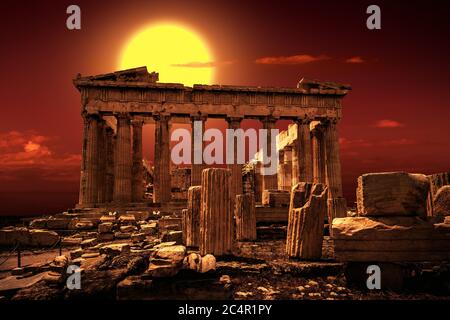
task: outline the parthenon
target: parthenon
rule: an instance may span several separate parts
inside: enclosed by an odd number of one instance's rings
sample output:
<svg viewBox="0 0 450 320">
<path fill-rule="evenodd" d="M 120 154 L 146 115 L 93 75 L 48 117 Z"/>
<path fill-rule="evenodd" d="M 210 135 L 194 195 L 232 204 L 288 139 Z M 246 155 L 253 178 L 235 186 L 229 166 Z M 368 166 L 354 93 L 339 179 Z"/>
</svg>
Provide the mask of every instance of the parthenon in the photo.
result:
<svg viewBox="0 0 450 320">
<path fill-rule="evenodd" d="M 81 94 L 81 112 L 84 122 L 79 208 L 88 208 L 118 206 L 127 207 L 133 206 L 145 207 L 143 177 L 142 126 L 151 123 L 155 125 L 154 165 L 153 174 L 153 205 L 163 206 L 171 202 L 170 141 L 170 128 L 173 123 L 192 124 L 196 119 L 204 122 L 209 118 L 226 119 L 229 128 L 238 129 L 243 119 L 260 120 L 266 130 L 274 128 L 277 120 L 290 120 L 294 122 L 285 138 L 282 133 L 279 138 L 280 168 L 289 162 L 289 170 L 279 170 L 278 175 L 261 175 L 260 186 L 253 186 L 255 192 L 288 188 L 299 182 L 323 183 L 329 186 L 328 197 L 329 217 L 342 217 L 346 215 L 346 205 L 342 193 L 337 126 L 342 114 L 342 100 L 351 88 L 347 85 L 301 79 L 295 88 L 275 88 L 219 85 L 196 85 L 188 87 L 182 84 L 160 83 L 156 72 L 149 73 L 145 66 L 96 76 L 77 76 L 73 83 Z M 243 193 L 242 164 L 227 165 L 232 173 L 232 191 L 234 195 Z M 199 185 L 204 164 L 191 164 L 191 186 Z M 278 181 L 289 180 L 284 187 Z"/>
</svg>

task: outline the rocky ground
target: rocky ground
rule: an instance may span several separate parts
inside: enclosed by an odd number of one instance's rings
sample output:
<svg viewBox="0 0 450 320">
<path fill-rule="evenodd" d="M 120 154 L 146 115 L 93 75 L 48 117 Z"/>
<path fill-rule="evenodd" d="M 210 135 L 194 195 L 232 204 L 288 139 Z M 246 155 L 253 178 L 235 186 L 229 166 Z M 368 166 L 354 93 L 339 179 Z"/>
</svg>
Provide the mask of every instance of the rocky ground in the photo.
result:
<svg viewBox="0 0 450 320">
<path fill-rule="evenodd" d="M 110 217 L 91 230 L 78 231 L 64 238 L 65 246 L 60 257 L 58 249 L 31 248 L 22 252 L 22 269 L 15 269 L 16 257 L 5 260 L 8 256 L 6 250 L 0 254 L 0 262 L 5 261 L 0 267 L 0 296 L 4 299 L 20 300 L 27 299 L 210 299 L 266 300 L 281 299 L 306 300 L 416 299 L 450 299 L 449 281 L 447 265 L 421 267 L 419 277 L 399 291 L 369 291 L 359 289 L 347 281 L 345 265 L 334 260 L 333 243 L 328 236 L 324 239 L 322 260 L 313 262 L 288 260 L 284 259 L 285 226 L 263 226 L 258 228 L 259 241 L 238 243 L 233 256 L 217 259 L 211 255 L 200 256 L 197 251 L 183 247 L 178 224 L 165 224 L 154 220 L 136 221 L 131 218 L 114 219 Z M 81 273 L 81 289 L 69 290 L 67 286 L 67 269 L 68 265 L 78 265 Z M 104 234 L 115 234 L 110 241 Z"/>
</svg>

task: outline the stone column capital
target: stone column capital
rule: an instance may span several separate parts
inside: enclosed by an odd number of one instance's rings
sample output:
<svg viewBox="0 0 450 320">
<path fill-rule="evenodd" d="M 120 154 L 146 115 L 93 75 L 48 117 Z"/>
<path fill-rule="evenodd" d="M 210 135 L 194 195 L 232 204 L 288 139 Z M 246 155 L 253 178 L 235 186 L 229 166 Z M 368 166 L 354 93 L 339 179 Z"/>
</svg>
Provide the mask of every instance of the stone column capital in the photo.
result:
<svg viewBox="0 0 450 320">
<path fill-rule="evenodd" d="M 339 123 L 340 119 L 341 118 L 328 118 L 326 121 L 327 124 L 330 125 L 337 125 Z"/>
<path fill-rule="evenodd" d="M 227 117 L 226 120 L 230 127 L 231 126 L 236 126 L 236 127 L 240 126 L 240 124 L 243 119 L 244 118 L 238 117 Z"/>
<path fill-rule="evenodd" d="M 305 117 L 303 118 L 298 118 L 293 121 L 298 125 L 309 125 L 313 120 L 311 118 Z"/>
<path fill-rule="evenodd" d="M 260 121 L 264 123 L 275 123 L 278 119 L 278 118 L 271 116 L 267 116 L 260 119 Z"/>
<path fill-rule="evenodd" d="M 131 119 L 131 123 L 133 127 L 142 127 L 144 123 L 144 120 L 140 119 Z"/>
<path fill-rule="evenodd" d="M 169 121 L 171 116 L 169 115 L 171 114 L 163 114 L 159 113 L 157 114 L 153 114 L 152 116 L 155 121 Z"/>
<path fill-rule="evenodd" d="M 85 121 L 98 120 L 96 121 L 100 120 L 100 118 L 99 114 L 95 113 L 83 113 L 82 116 L 83 120 Z"/>
<path fill-rule="evenodd" d="M 313 121 L 311 125 L 310 130 L 313 136 L 319 135 L 319 134 L 323 133 L 325 128 L 325 124 L 321 121 Z"/>
<path fill-rule="evenodd" d="M 131 117 L 129 113 L 119 112 L 121 113 L 114 113 L 114 117 L 118 120 L 123 120 L 123 119 L 127 120 L 131 120 Z"/>
</svg>

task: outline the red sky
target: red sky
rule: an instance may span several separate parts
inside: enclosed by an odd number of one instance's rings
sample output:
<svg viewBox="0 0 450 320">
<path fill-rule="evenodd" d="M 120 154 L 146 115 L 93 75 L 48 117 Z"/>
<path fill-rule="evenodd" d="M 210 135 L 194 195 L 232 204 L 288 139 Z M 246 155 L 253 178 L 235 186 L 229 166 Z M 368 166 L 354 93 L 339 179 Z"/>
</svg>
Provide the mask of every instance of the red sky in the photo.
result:
<svg viewBox="0 0 450 320">
<path fill-rule="evenodd" d="M 303 77 L 349 83 L 354 87 L 344 101 L 344 117 L 340 125 L 341 155 L 345 196 L 353 202 L 357 175 L 367 172 L 399 170 L 428 173 L 450 171 L 450 67 L 449 60 L 450 13 L 448 1 L 273 1 L 143 1 L 121 1 L 2 1 L 0 5 L 2 16 L 0 32 L 1 68 L 0 164 L 0 215 L 25 215 L 57 212 L 73 206 L 77 201 L 81 143 L 80 96 L 70 81 L 78 73 L 89 75 L 114 71 L 122 48 L 129 38 L 143 26 L 162 20 L 177 21 L 194 29 L 207 41 L 217 62 L 229 61 L 233 63 L 218 63 L 215 82 L 225 84 L 293 87 Z M 65 28 L 66 8 L 71 4 L 80 5 L 82 13 L 82 31 L 70 31 Z M 383 29 L 372 32 L 365 27 L 367 5 L 375 3 L 381 7 Z M 147 158 L 152 159 L 150 129 L 146 129 L 147 137 L 145 152 Z"/>
</svg>

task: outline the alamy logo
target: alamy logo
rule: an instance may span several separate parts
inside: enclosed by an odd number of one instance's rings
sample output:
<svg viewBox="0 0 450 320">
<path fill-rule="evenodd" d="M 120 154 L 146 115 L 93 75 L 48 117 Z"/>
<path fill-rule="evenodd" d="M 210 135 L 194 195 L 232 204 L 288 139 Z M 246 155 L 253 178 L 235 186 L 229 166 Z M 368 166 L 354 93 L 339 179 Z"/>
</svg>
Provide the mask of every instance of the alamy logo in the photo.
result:
<svg viewBox="0 0 450 320">
<path fill-rule="evenodd" d="M 369 276 L 367 279 L 366 284 L 368 289 L 371 290 L 377 289 L 381 289 L 381 270 L 379 266 L 377 265 L 369 265 L 366 270 L 366 272 Z"/>
<path fill-rule="evenodd" d="M 189 130 L 183 128 L 179 128 L 173 131 L 171 135 L 171 140 L 178 143 L 171 149 L 171 159 L 174 164 L 179 165 L 202 164 L 211 165 L 216 164 L 220 165 L 225 164 L 246 164 L 246 150 L 250 161 L 258 161 L 262 164 L 261 171 L 261 175 L 273 175 L 277 173 L 278 160 L 277 139 L 279 129 L 264 129 L 256 130 L 251 128 L 244 131 L 243 129 L 226 129 L 225 138 L 222 132 L 218 129 L 213 128 L 207 129 L 202 135 L 202 121 L 194 121 L 193 135 L 193 141 Z M 259 159 L 253 159 L 253 156 L 258 153 Z M 204 142 L 210 142 L 208 145 L 203 148 Z M 249 141 L 246 146 L 245 141 Z M 224 148 L 226 153 L 224 158 Z M 192 148 L 195 151 L 191 153 Z"/>
<path fill-rule="evenodd" d="M 69 265 L 67 269 L 67 274 L 71 274 L 69 275 L 66 281 L 66 285 L 69 290 L 80 290 L 81 288 L 81 269 L 79 266 L 75 265 Z"/>
<path fill-rule="evenodd" d="M 366 13 L 371 15 L 367 18 L 366 25 L 369 30 L 377 30 L 381 29 L 381 10 L 379 6 L 377 5 L 371 5 L 367 7 Z"/>
<path fill-rule="evenodd" d="M 80 30 L 81 28 L 81 10 L 79 6 L 77 5 L 71 5 L 67 7 L 66 12 L 66 13 L 70 15 L 67 17 L 66 24 L 67 29 L 72 30 Z"/>
</svg>

